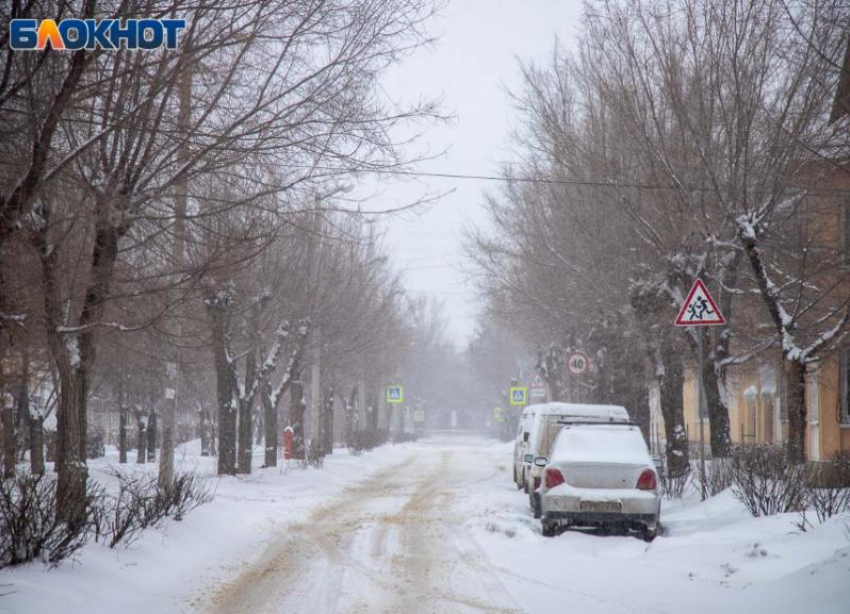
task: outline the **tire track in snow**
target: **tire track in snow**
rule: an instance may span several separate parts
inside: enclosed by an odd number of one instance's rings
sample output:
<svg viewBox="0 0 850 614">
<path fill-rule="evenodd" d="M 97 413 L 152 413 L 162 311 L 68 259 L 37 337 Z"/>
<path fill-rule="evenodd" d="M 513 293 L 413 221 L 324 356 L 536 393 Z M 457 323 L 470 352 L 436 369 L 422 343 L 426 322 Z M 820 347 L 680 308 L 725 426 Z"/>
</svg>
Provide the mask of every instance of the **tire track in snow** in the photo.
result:
<svg viewBox="0 0 850 614">
<path fill-rule="evenodd" d="M 215 589 L 205 611 L 211 614 L 418 614 L 518 614 L 522 612 L 506 588 L 488 572 L 482 561 L 470 562 L 459 547 L 456 532 L 464 520 L 452 506 L 470 485 L 482 480 L 482 470 L 491 473 L 474 449 L 421 447 L 399 465 L 383 471 L 350 488 L 327 503 L 315 509 L 306 522 L 290 525 L 276 535 L 262 556 L 235 579 Z"/>
</svg>

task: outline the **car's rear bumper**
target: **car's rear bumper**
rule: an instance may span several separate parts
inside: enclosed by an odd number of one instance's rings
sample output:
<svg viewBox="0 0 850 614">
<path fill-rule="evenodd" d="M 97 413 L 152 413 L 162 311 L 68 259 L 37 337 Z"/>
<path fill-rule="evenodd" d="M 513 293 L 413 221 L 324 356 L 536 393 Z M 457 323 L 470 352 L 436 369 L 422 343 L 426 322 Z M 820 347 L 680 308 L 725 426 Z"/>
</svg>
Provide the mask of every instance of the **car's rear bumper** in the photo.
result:
<svg viewBox="0 0 850 614">
<path fill-rule="evenodd" d="M 545 518 L 564 520 L 577 524 L 643 523 L 656 522 L 659 516 L 660 504 L 660 495 L 654 491 L 641 491 L 634 489 L 625 489 L 619 490 L 607 489 L 601 492 L 594 489 L 561 488 L 541 494 L 541 508 Z M 619 508 L 618 510 L 590 510 L 586 508 L 601 502 L 613 504 Z"/>
<path fill-rule="evenodd" d="M 580 526 L 595 526 L 599 525 L 612 526 L 645 526 L 652 527 L 658 523 L 658 515 L 654 513 L 645 514 L 637 513 L 591 512 L 579 512 L 549 511 L 543 513 L 543 522 L 556 522 Z"/>
</svg>

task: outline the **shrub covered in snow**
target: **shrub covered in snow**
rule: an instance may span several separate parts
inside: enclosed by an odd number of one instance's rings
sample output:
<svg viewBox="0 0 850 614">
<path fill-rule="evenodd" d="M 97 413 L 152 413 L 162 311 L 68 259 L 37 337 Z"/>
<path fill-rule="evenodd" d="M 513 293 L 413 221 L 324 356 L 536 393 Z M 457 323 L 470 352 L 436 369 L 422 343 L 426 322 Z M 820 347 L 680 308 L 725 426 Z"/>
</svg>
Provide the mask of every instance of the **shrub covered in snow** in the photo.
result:
<svg viewBox="0 0 850 614">
<path fill-rule="evenodd" d="M 785 446 L 774 444 L 747 444 L 736 446 L 729 461 L 729 469 L 733 491 L 736 497 L 754 517 L 799 511 L 803 509 L 805 502 L 805 487 L 807 476 L 807 468 L 805 464 L 791 462 Z"/>
<path fill-rule="evenodd" d="M 129 472 L 125 473 L 115 470 L 112 475 L 117 479 L 118 489 L 114 493 L 102 495 L 94 513 L 95 535 L 97 540 L 102 540 L 111 548 L 132 543 L 144 529 L 157 526 L 165 519 L 169 517 L 180 521 L 185 514 L 202 504 L 212 500 L 213 494 L 207 482 L 193 473 L 183 473 L 176 475 L 171 486 L 164 488 L 159 484 L 156 476 Z"/>
<path fill-rule="evenodd" d="M 814 513 L 819 523 L 839 514 L 850 512 L 850 454 L 846 453 L 837 454 L 832 462 L 821 462 L 811 463 L 808 469 L 806 485 L 804 496 L 804 509 Z M 807 512 L 803 512 L 803 523 L 808 523 Z"/>
<path fill-rule="evenodd" d="M 81 522 L 74 526 L 58 521 L 56 513 L 56 480 L 54 475 L 40 476 L 21 472 L 13 478 L 0 481 L 0 569 L 37 560 L 55 565 L 68 558 L 93 538 L 112 547 L 129 544 L 146 528 L 158 526 L 165 518 L 179 519 L 196 507 L 213 499 L 213 493 L 207 482 L 192 473 L 178 474 L 167 489 L 160 486 L 155 475 L 115 471 L 113 475 L 117 484 L 117 490 L 106 490 L 93 481 L 88 482 L 89 490 Z"/>
<path fill-rule="evenodd" d="M 370 450 L 386 443 L 389 438 L 389 434 L 387 430 L 359 430 L 352 433 L 347 442 L 347 446 L 351 454 L 356 456 L 360 454 L 365 450 Z"/>
<path fill-rule="evenodd" d="M 56 514 L 56 479 L 53 475 L 42 476 L 19 472 L 15 477 L 0 481 L 0 568 L 12 566 L 37 560 L 53 565 L 57 564 L 74 553 L 87 542 L 92 532 L 94 511 L 100 499 L 100 489 L 90 483 L 85 512 L 82 516 L 86 521 L 74 526 L 58 521 Z"/>
</svg>

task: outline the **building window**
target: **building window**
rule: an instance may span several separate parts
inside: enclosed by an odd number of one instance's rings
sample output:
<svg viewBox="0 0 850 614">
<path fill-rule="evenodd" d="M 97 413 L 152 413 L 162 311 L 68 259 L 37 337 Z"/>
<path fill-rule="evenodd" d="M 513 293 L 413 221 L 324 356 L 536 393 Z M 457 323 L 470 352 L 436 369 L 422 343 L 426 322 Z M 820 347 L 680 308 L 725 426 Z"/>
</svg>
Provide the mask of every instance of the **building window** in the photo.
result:
<svg viewBox="0 0 850 614">
<path fill-rule="evenodd" d="M 840 410 L 841 424 L 845 426 L 850 426 L 850 348 L 846 348 L 841 351 L 840 360 L 840 388 L 841 406 Z"/>
</svg>

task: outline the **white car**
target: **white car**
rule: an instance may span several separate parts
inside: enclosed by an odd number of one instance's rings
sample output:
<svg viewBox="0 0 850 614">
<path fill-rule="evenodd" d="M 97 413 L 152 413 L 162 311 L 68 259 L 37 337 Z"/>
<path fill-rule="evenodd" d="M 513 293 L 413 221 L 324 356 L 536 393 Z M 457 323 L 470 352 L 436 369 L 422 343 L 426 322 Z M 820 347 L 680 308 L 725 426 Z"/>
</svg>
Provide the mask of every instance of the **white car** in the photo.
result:
<svg viewBox="0 0 850 614">
<path fill-rule="evenodd" d="M 518 488 L 523 490 L 530 495 L 539 485 L 533 483 L 532 476 L 533 462 L 535 457 L 539 455 L 537 450 L 541 432 L 545 431 L 548 423 L 569 417 L 580 408 L 591 406 L 556 402 L 529 405 L 523 410 L 519 423 L 519 427 L 514 448 L 514 480 Z M 623 413 L 628 417 L 623 408 Z"/>
<path fill-rule="evenodd" d="M 559 528 L 571 526 L 601 526 L 638 530 L 647 541 L 654 539 L 659 529 L 661 497 L 656 470 L 641 432 L 636 425 L 575 424 L 564 426 L 557 436 L 548 459 L 542 456 L 535 457 L 535 465 L 543 468 L 543 482 L 540 488 L 541 519 L 543 534 L 549 536 L 556 534 Z"/>
<path fill-rule="evenodd" d="M 606 423 L 630 423 L 630 418 L 627 410 L 623 406 L 554 402 L 539 406 L 529 432 L 529 439 L 526 446 L 526 460 L 525 477 L 527 485 L 526 490 L 529 497 L 529 504 L 536 518 L 540 518 L 541 510 L 538 490 L 542 482 L 543 468 L 534 464 L 534 458 L 538 456 L 548 456 L 552 445 L 564 425 L 590 421 Z"/>
</svg>

